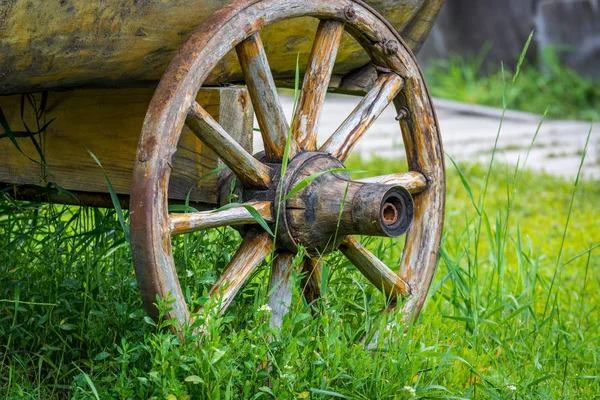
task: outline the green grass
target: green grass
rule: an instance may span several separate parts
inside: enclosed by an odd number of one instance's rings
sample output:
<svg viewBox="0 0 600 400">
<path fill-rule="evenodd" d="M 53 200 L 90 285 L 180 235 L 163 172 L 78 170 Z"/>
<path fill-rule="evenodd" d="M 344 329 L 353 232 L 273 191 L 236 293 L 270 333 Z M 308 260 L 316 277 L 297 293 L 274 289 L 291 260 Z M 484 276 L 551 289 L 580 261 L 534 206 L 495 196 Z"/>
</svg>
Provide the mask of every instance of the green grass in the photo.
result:
<svg viewBox="0 0 600 400">
<path fill-rule="evenodd" d="M 225 315 L 220 316 L 208 305 L 195 322 L 202 333 L 194 336 L 191 327 L 176 337 L 166 328 L 172 321 L 155 322 L 145 316 L 134 277 L 127 237 L 127 216 L 113 210 L 14 202 L 4 196 L 0 200 L 0 397 L 12 399 L 43 398 L 117 399 L 140 398 L 172 399 L 303 398 L 399 399 L 408 398 L 592 398 L 600 392 L 600 317 L 599 304 L 600 186 L 595 181 L 574 181 L 508 167 L 465 164 L 448 169 L 446 223 L 439 265 L 423 312 L 414 326 L 403 325 L 398 314 L 385 312 L 386 299 L 337 253 L 325 258 L 318 316 L 313 317 L 295 285 L 291 310 L 284 320 L 281 331 L 269 328 L 266 305 L 269 263 L 253 274 Z M 181 236 L 173 240 L 174 255 L 187 304 L 193 309 L 207 302 L 208 290 L 232 256 L 241 238 L 232 228 Z M 403 239 L 362 239 L 370 249 L 391 267 L 398 265 Z M 401 161 L 353 159 L 347 167 L 380 175 L 407 168 Z M 513 81 L 507 98 L 502 84 L 501 104 L 518 101 L 522 79 Z M 158 303 L 162 316 L 169 307 L 169 300 Z M 300 280 L 296 267 L 292 281 Z"/>
<path fill-rule="evenodd" d="M 282 330 L 269 332 L 266 312 L 258 309 L 266 302 L 267 264 L 256 273 L 223 317 L 212 316 L 203 336 L 187 334 L 180 338 L 166 331 L 159 331 L 143 312 L 125 238 L 115 211 L 0 201 L 0 397 L 5 398 L 247 398 L 344 398 L 363 399 L 416 397 L 513 398 L 593 398 L 600 390 L 600 314 L 599 309 L 600 249 L 585 252 L 600 242 L 600 190 L 597 182 L 579 182 L 576 192 L 572 181 L 525 171 L 516 182 L 512 170 L 499 164 L 491 171 L 485 202 L 478 202 L 486 181 L 487 165 L 460 165 L 473 201 L 455 168 L 449 169 L 446 224 L 442 254 L 426 307 L 415 326 L 405 328 L 394 315 L 381 314 L 386 299 L 338 254 L 327 258 L 327 283 L 319 317 L 313 317 L 297 290 Z M 229 229 L 182 236 L 173 243 L 184 292 L 190 307 L 205 302 L 207 290 L 233 253 L 240 239 L 235 231 Z M 402 240 L 368 240 L 368 246 L 389 265 L 397 265 Z M 363 161 L 354 159 L 349 167 L 383 174 L 402 167 L 386 160 Z M 375 351 L 364 345 L 379 331 L 382 336 Z M 574 192 L 572 212 L 566 234 L 567 215 Z M 270 368 L 258 368 L 268 358 L 273 362 Z M 270 333 L 276 338 L 271 344 L 266 340 Z"/>
<path fill-rule="evenodd" d="M 544 67 L 533 65 L 525 65 L 520 72 L 522 75 L 513 87 L 510 107 L 519 110 L 541 114 L 548 108 L 548 116 L 552 118 L 594 120 L 600 119 L 600 82 L 583 78 L 574 71 L 562 65 L 553 51 L 548 50 L 543 55 Z M 501 69 L 483 74 L 481 67 L 485 52 L 482 52 L 478 57 L 466 57 L 454 56 L 447 60 L 436 62 L 425 71 L 431 95 L 463 102 L 501 107 L 504 89 Z M 505 71 L 505 76 L 510 77 L 511 71 Z"/>
</svg>

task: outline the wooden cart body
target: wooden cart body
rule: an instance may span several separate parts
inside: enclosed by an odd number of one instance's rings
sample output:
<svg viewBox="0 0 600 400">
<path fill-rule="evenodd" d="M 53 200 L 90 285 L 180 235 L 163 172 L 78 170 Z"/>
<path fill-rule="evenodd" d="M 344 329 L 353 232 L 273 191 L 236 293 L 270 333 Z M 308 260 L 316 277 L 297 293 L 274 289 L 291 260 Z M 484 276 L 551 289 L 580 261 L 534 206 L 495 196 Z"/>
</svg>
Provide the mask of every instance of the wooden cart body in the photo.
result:
<svg viewBox="0 0 600 400">
<path fill-rule="evenodd" d="M 99 1 L 77 0 L 50 1 L 10 1 L 0 3 L 0 94 L 8 94 L 99 87 L 105 88 L 145 86 L 156 84 L 177 51 L 199 25 L 218 9 L 228 6 L 229 1 L 209 0 L 165 0 L 143 1 L 119 0 Z M 306 63 L 318 21 L 307 17 L 272 25 L 262 33 L 275 78 L 293 78 L 297 54 L 301 54 L 301 64 Z M 439 8 L 440 0 L 368 0 L 367 3 L 380 13 L 398 30 L 411 49 L 417 50 L 430 29 Z M 370 60 L 356 42 L 346 34 L 337 58 L 335 74 L 340 76 L 366 64 Z M 211 85 L 242 80 L 242 75 L 235 54 L 230 54 L 213 72 L 204 85 Z"/>
<path fill-rule="evenodd" d="M 272 324 L 279 326 L 291 300 L 290 275 L 299 245 L 305 246 L 302 268 L 307 272 L 304 294 L 308 303 L 317 298 L 321 256 L 338 248 L 388 300 L 391 310 L 401 298 L 403 319 L 416 318 L 424 302 L 434 273 L 442 233 L 445 198 L 445 167 L 439 127 L 423 76 L 414 56 L 430 30 L 444 0 L 255 0 L 102 1 L 65 0 L 37 2 L 11 1 L 0 4 L 0 96 L 0 190 L 25 199 L 42 187 L 40 200 L 111 207 L 110 181 L 124 206 L 130 206 L 131 250 L 141 294 L 148 314 L 156 318 L 156 296 L 176 299 L 165 319 L 176 318 L 179 327 L 193 320 L 179 283 L 170 237 L 210 228 L 241 225 L 242 243 L 209 292 L 223 312 L 254 269 L 275 251 L 271 277 L 271 290 Z M 387 105 L 394 103 L 410 171 L 359 181 L 331 171 L 342 168 L 353 147 Z M 364 95 L 359 104 L 322 145 L 317 144 L 318 122 L 328 89 Z M 353 235 L 397 237 L 407 233 L 398 275 L 364 247 Z M 292 122 L 288 123 L 278 98 L 278 87 L 292 86 L 298 69 L 305 75 Z M 254 109 L 265 149 L 264 154 L 252 155 Z M 171 207 L 174 200 L 213 209 L 209 211 L 180 213 Z M 318 176 L 303 190 L 300 186 L 308 176 Z M 221 159 L 228 168 L 213 175 Z M 243 204 L 230 204 L 234 197 Z M 217 203 L 228 207 L 214 210 Z"/>
</svg>

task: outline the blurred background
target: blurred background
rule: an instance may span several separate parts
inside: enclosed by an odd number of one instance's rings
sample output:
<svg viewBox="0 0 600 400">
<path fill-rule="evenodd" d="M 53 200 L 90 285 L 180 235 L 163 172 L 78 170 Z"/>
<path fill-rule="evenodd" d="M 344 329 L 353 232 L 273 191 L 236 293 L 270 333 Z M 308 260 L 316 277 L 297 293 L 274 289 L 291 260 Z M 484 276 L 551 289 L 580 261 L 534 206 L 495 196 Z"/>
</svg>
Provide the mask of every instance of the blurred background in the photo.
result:
<svg viewBox="0 0 600 400">
<path fill-rule="evenodd" d="M 600 75 L 600 2 L 596 0 L 506 0 L 502 1 L 486 0 L 475 1 L 463 0 L 450 0 L 445 3 L 431 32 L 419 55 L 420 61 L 427 67 L 441 59 L 447 59 L 457 55 L 465 57 L 481 55 L 481 66 L 483 70 L 492 72 L 498 69 L 500 62 L 512 70 L 516 67 L 519 55 L 531 32 L 535 32 L 534 38 L 526 55 L 527 62 L 537 63 L 551 71 L 556 61 L 585 77 L 599 79 Z M 548 52 L 552 53 L 558 59 L 549 59 Z"/>
<path fill-rule="evenodd" d="M 596 0 L 450 0 L 445 3 L 431 32 L 418 55 L 437 111 L 446 153 L 456 161 L 487 162 L 494 151 L 498 160 L 513 166 L 527 158 L 528 168 L 574 179 L 578 171 L 587 137 L 592 125 L 600 116 L 600 1 Z M 389 106 L 356 147 L 360 157 L 366 159 L 377 157 L 395 159 L 404 158 L 404 150 L 393 108 Z M 329 94 L 320 125 L 320 142 L 324 141 L 340 124 L 361 98 Z M 600 177 L 600 136 L 592 131 L 581 175 L 595 179 Z M 283 97 L 284 108 L 290 118 L 293 105 L 293 96 L 289 93 Z M 254 146 L 262 147 L 258 137 Z"/>
<path fill-rule="evenodd" d="M 509 0 L 501 2 L 487 1 L 469 2 L 461 0 L 453 0 L 445 3 L 433 28 L 418 56 L 419 60 L 426 71 L 435 96 L 454 99 L 462 102 L 502 106 L 502 81 L 510 81 L 516 70 L 522 54 L 521 79 L 515 83 L 514 92 L 509 107 L 542 115 L 547 109 L 548 116 L 554 119 L 570 119 L 597 120 L 600 113 L 600 90 L 597 83 L 600 78 L 600 2 L 592 0 Z"/>
</svg>

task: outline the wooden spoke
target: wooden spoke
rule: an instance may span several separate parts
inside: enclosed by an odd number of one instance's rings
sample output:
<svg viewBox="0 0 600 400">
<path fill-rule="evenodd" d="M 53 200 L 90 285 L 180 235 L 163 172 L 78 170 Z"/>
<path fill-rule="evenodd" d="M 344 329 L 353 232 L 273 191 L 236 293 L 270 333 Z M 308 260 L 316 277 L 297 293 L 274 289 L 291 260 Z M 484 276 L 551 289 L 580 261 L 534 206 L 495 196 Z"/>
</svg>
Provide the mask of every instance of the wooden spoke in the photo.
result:
<svg viewBox="0 0 600 400">
<path fill-rule="evenodd" d="M 293 120 L 292 130 L 299 146 L 304 149 L 311 151 L 316 150 L 317 140 L 317 130 L 321 112 L 330 80 L 337 53 L 344 30 L 344 25 L 341 21 L 327 20 L 322 20 L 318 27 L 307 66 L 303 82 L 302 89 Z"/>
<path fill-rule="evenodd" d="M 350 115 L 321 147 L 320 151 L 328 153 L 343 161 L 347 158 L 353 147 L 386 107 L 395 97 L 401 89 L 403 85 L 403 79 L 399 76 L 393 73 L 381 75 L 373 88 L 365 96 Z"/>
<path fill-rule="evenodd" d="M 210 290 L 209 295 L 211 299 L 218 293 L 222 294 L 220 309 L 222 313 L 230 304 L 237 293 L 250 275 L 255 269 L 271 252 L 273 243 L 271 236 L 265 232 L 259 233 L 252 231 L 245 236 L 243 241 L 238 250 Z"/>
<path fill-rule="evenodd" d="M 270 326 L 274 327 L 281 328 L 284 315 L 288 312 L 291 304 L 292 296 L 292 290 L 290 280 L 290 276 L 294 255 L 289 252 L 280 252 L 274 260 L 272 265 L 270 286 L 269 291 L 268 304 L 272 311 L 271 315 Z"/>
<path fill-rule="evenodd" d="M 273 222 L 272 206 L 272 202 L 268 201 L 253 201 L 229 209 L 202 212 L 175 214 L 170 214 L 171 236 L 179 235 L 196 231 L 220 227 L 247 224 L 256 224 L 257 222 L 245 206 L 253 207 L 266 222 Z"/>
<path fill-rule="evenodd" d="M 393 301 L 398 297 L 404 298 L 410 293 L 410 289 L 407 283 L 396 274 L 352 236 L 346 236 L 340 246 L 342 252 L 369 281 Z"/>
<path fill-rule="evenodd" d="M 358 180 L 361 182 L 370 183 L 377 183 L 389 185 L 398 185 L 404 187 L 412 194 L 417 194 L 422 192 L 427 186 L 427 181 L 424 175 L 415 171 L 410 171 L 403 173 L 398 173 L 367 178 Z"/>
<path fill-rule="evenodd" d="M 270 161 L 280 161 L 283 157 L 287 135 L 290 130 L 280 102 L 274 81 L 260 36 L 255 33 L 235 47 L 245 80 L 249 92 L 261 133 L 267 158 Z M 290 158 L 297 153 L 297 144 L 293 141 L 289 150 Z"/>
<path fill-rule="evenodd" d="M 250 154 L 223 129 L 198 103 L 194 102 L 188 113 L 186 120 L 186 125 L 191 129 L 194 134 L 216 153 L 243 183 L 251 186 L 265 188 L 270 181 L 270 168 L 256 159 Z"/>
<path fill-rule="evenodd" d="M 305 299 L 308 304 L 312 303 L 320 297 L 321 269 L 321 265 L 322 263 L 320 258 L 313 258 L 305 257 L 305 258 L 302 264 L 304 275 L 301 286 Z"/>
</svg>

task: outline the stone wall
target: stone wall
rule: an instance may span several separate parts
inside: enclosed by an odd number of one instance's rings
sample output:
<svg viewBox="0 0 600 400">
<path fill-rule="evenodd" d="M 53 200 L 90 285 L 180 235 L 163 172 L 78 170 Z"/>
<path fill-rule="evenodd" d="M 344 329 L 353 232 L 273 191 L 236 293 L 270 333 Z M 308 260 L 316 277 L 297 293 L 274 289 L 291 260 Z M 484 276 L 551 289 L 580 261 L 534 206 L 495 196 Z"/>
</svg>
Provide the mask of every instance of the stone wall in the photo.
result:
<svg viewBox="0 0 600 400">
<path fill-rule="evenodd" d="M 426 66 L 432 59 L 447 58 L 450 54 L 475 55 L 485 52 L 484 69 L 498 69 L 501 61 L 508 67 L 514 67 L 531 31 L 535 31 L 534 38 L 527 55 L 528 60 L 538 59 L 543 51 L 548 48 L 556 49 L 563 63 L 588 77 L 600 78 L 600 0 L 447 0 L 431 33 L 418 56 Z"/>
</svg>

